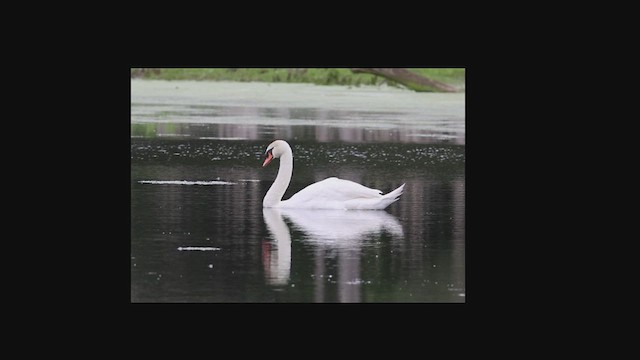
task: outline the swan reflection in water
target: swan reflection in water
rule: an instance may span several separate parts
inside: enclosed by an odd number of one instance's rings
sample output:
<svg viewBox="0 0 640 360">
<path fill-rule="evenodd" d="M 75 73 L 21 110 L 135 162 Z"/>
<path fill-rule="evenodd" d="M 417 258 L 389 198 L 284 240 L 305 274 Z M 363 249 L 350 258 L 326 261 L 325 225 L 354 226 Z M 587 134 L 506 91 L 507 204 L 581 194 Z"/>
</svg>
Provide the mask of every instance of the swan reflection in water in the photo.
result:
<svg viewBox="0 0 640 360">
<path fill-rule="evenodd" d="M 263 214 L 264 220 L 271 235 L 273 242 L 262 242 L 262 260 L 267 280 L 271 285 L 284 285 L 288 282 L 290 274 L 291 256 L 291 238 L 289 230 L 280 213 L 279 209 L 273 209 L 263 208 Z"/>
<path fill-rule="evenodd" d="M 305 234 L 300 240 L 314 246 L 316 255 L 314 272 L 315 290 L 315 302 L 327 301 L 324 297 L 324 288 L 328 279 L 332 278 L 334 274 L 326 273 L 325 260 L 331 254 L 337 254 L 337 277 L 333 278 L 338 285 L 338 302 L 360 302 L 360 286 L 365 280 L 360 278 L 360 250 L 365 240 L 385 232 L 395 237 L 404 237 L 402 226 L 395 217 L 385 211 L 365 210 L 331 210 L 263 208 L 263 215 L 267 228 L 271 235 L 271 240 L 262 243 L 262 257 L 267 282 L 272 285 L 285 285 L 289 282 L 291 267 L 291 233 L 285 219 L 292 223 L 292 228 Z"/>
</svg>

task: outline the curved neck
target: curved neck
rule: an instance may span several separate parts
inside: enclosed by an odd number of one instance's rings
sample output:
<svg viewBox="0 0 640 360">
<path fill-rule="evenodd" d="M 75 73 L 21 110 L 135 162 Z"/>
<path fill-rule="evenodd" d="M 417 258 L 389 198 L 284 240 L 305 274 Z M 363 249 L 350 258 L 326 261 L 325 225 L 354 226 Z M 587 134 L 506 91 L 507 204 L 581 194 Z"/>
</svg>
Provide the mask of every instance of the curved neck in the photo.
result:
<svg viewBox="0 0 640 360">
<path fill-rule="evenodd" d="M 280 203 L 285 192 L 289 185 L 292 176 L 293 168 L 293 156 L 291 150 L 287 149 L 284 154 L 280 158 L 280 164 L 277 176 L 274 182 L 266 194 L 263 200 L 263 207 L 273 207 Z"/>
</svg>

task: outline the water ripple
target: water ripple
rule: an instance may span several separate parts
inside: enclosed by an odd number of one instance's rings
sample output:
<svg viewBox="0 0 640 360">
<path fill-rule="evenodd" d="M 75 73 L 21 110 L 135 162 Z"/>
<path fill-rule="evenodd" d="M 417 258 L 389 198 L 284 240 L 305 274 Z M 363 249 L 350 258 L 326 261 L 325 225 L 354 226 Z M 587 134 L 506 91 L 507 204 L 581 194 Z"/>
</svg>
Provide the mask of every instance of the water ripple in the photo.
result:
<svg viewBox="0 0 640 360">
<path fill-rule="evenodd" d="M 167 185 L 234 185 L 237 183 L 222 181 L 198 181 L 176 180 L 140 180 L 139 183 L 144 184 Z"/>
</svg>

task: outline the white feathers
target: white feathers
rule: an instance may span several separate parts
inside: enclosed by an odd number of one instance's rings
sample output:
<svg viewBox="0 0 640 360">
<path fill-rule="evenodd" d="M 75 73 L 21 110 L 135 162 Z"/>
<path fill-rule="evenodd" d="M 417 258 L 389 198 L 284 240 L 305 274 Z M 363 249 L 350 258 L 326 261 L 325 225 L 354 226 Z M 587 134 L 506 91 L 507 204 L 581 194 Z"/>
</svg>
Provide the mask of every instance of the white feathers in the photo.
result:
<svg viewBox="0 0 640 360">
<path fill-rule="evenodd" d="M 379 189 L 372 189 L 352 181 L 333 177 L 317 182 L 306 187 L 286 200 L 281 200 L 290 182 L 293 171 L 293 156 L 289 144 L 282 140 L 276 140 L 269 145 L 268 149 L 273 149 L 273 158 L 280 158 L 280 167 L 276 179 L 265 196 L 262 207 L 269 208 L 293 208 L 316 209 L 370 209 L 374 210 L 383 209 L 397 200 L 403 193 L 404 184 L 384 196 Z"/>
</svg>

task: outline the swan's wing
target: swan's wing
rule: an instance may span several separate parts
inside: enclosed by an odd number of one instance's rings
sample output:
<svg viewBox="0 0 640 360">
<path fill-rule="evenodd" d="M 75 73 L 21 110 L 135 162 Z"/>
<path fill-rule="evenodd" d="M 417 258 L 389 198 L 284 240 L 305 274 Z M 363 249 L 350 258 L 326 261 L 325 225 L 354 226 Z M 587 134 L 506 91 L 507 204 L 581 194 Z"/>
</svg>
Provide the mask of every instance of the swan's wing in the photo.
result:
<svg viewBox="0 0 640 360">
<path fill-rule="evenodd" d="M 342 202 L 357 199 L 373 199 L 381 197 L 382 191 L 376 189 L 372 189 L 352 181 L 332 177 L 321 181 L 317 182 L 306 187 L 295 194 L 287 201 L 298 203 L 303 203 L 308 201 L 319 202 Z"/>
</svg>

